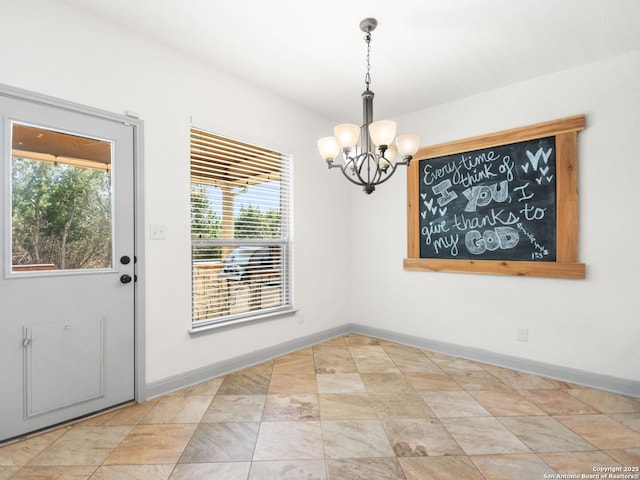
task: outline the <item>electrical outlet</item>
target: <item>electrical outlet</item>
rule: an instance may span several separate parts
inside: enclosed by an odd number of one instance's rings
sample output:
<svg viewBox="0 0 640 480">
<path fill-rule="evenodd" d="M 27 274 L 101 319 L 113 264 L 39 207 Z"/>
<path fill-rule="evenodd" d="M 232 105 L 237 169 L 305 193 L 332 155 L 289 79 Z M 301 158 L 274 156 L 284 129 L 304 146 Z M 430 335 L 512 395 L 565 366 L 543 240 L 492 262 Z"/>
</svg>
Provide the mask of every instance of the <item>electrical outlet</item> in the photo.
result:
<svg viewBox="0 0 640 480">
<path fill-rule="evenodd" d="M 517 328 L 516 336 L 518 341 L 524 342 L 528 342 L 529 340 L 528 329 L 521 328 Z"/>
</svg>

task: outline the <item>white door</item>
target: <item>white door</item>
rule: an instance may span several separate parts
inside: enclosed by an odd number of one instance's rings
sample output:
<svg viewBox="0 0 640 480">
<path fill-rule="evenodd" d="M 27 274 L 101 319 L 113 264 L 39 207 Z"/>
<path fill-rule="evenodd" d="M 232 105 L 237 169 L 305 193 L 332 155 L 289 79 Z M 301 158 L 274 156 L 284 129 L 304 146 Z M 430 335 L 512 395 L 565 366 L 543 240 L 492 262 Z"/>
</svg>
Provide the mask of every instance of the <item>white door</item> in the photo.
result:
<svg viewBox="0 0 640 480">
<path fill-rule="evenodd" d="M 134 399 L 134 298 L 135 292 L 133 127 L 122 122 L 30 100 L 15 98 L 0 91 L 0 256 L 0 441 L 27 433 Z"/>
</svg>

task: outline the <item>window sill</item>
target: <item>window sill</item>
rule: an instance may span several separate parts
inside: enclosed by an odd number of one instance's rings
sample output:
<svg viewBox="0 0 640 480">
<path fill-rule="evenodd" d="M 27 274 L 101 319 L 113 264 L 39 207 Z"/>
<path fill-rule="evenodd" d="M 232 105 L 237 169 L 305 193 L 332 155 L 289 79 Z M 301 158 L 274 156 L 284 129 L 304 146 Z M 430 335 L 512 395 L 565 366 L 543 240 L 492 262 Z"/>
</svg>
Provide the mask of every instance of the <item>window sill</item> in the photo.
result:
<svg viewBox="0 0 640 480">
<path fill-rule="evenodd" d="M 253 315 L 243 317 L 194 327 L 189 330 L 189 334 L 193 336 L 222 329 L 229 328 L 250 323 L 275 319 L 295 315 L 299 310 L 292 307 L 287 307 L 282 309 L 275 311 Z"/>
</svg>

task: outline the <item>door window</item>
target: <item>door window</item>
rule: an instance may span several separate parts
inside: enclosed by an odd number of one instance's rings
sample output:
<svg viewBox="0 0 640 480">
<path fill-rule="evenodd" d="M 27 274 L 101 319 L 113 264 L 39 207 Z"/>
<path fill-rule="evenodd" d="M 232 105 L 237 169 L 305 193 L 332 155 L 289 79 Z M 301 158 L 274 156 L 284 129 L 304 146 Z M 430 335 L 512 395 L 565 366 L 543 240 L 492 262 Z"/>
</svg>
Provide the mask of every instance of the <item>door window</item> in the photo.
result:
<svg viewBox="0 0 640 480">
<path fill-rule="evenodd" d="M 11 126 L 11 257 L 12 273 L 102 269 L 110 269 L 113 265 L 113 236 L 112 151 L 112 142 L 14 122 Z"/>
</svg>

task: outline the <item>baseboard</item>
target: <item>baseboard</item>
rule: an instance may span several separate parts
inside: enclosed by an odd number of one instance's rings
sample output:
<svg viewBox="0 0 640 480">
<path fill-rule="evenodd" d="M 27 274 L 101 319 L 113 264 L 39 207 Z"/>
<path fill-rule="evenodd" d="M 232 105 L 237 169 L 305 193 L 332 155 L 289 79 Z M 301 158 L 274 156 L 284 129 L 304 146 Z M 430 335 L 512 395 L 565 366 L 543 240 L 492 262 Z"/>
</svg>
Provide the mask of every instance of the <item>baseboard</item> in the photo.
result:
<svg viewBox="0 0 640 480">
<path fill-rule="evenodd" d="M 640 382 L 551 364 L 492 352 L 485 350 L 438 341 L 358 324 L 351 324 L 349 328 L 352 332 L 423 349 L 451 355 L 463 358 L 559 380 L 607 391 L 640 398 Z"/>
<path fill-rule="evenodd" d="M 236 357 L 204 367 L 147 384 L 144 390 L 144 399 L 137 399 L 140 402 L 191 386 L 228 373 L 246 368 L 263 362 L 322 342 L 350 332 L 350 324 L 322 331 Z"/>
<path fill-rule="evenodd" d="M 246 368 L 301 349 L 323 342 L 332 338 L 352 332 L 394 342 L 405 345 L 455 356 L 515 370 L 621 394 L 640 398 L 640 382 L 627 379 L 584 371 L 492 352 L 485 350 L 410 335 L 358 324 L 347 324 L 319 332 L 220 362 L 147 384 L 144 390 L 145 396 L 141 401 L 150 399 L 206 381 L 213 378 Z"/>
</svg>

